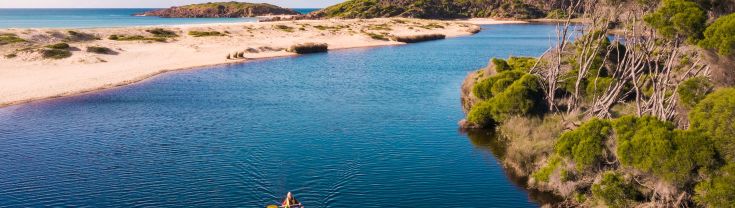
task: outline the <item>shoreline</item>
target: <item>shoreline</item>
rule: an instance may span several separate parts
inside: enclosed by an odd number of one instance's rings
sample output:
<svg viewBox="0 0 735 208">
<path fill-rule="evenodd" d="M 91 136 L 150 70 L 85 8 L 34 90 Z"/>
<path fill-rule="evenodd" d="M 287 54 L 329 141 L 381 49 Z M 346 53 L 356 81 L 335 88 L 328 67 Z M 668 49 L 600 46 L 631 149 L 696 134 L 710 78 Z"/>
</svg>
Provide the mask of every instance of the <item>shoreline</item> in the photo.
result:
<svg viewBox="0 0 735 208">
<path fill-rule="evenodd" d="M 120 28 L 78 29 L 0 29 L 0 33 L 12 33 L 34 42 L 0 46 L 0 78 L 0 108 L 26 103 L 89 93 L 134 84 L 168 72 L 190 70 L 232 64 L 241 64 L 256 60 L 299 55 L 281 50 L 246 53 L 243 59 L 231 60 L 224 57 L 232 52 L 259 47 L 287 48 L 291 45 L 306 42 L 324 42 L 329 44 L 330 50 L 401 45 L 406 44 L 402 42 L 378 40 L 365 34 L 379 32 L 395 36 L 437 34 L 444 34 L 448 38 L 472 35 L 470 28 L 480 27 L 460 20 L 448 21 L 392 18 L 363 20 L 306 20 L 274 22 L 212 23 L 191 25 L 159 26 L 140 26 Z M 48 34 L 54 35 L 68 30 L 96 34 L 101 40 L 77 42 L 69 42 L 74 48 L 72 57 L 58 60 L 41 59 L 38 51 L 43 49 L 43 45 L 59 42 L 57 37 L 38 38 Z M 179 37 L 165 43 L 138 41 L 114 41 L 105 39 L 108 35 L 122 33 L 133 35 L 144 35 L 143 29 L 164 28 L 179 32 Z M 186 32 L 195 30 L 226 31 L 228 36 L 216 37 L 190 37 Z M 103 46 L 112 48 L 118 55 L 104 55 L 85 52 L 84 48 L 89 46 Z M 283 31 L 273 28 L 282 25 L 295 29 L 301 27 L 298 31 Z M 491 23 L 500 24 L 511 24 L 507 21 L 487 21 Z M 3 56 L 18 53 L 18 57 L 8 58 Z M 314 29 L 320 27 L 326 27 L 331 29 Z M 372 27 L 384 27 L 376 30 Z M 29 47 L 37 48 L 29 51 Z M 432 25 L 436 28 L 427 27 Z"/>
</svg>

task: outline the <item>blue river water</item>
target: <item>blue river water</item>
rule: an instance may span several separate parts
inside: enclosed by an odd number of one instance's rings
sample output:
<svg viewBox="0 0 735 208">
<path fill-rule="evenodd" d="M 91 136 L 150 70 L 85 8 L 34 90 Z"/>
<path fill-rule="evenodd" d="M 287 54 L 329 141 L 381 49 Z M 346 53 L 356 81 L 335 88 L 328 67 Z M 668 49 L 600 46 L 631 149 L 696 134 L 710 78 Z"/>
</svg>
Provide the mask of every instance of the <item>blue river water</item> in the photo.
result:
<svg viewBox="0 0 735 208">
<path fill-rule="evenodd" d="M 0 8 L 0 28 L 88 28 L 111 27 L 141 26 L 162 25 L 196 24 L 209 23 L 253 22 L 258 20 L 255 18 L 164 18 L 154 17 L 132 16 L 135 14 L 154 9 L 139 8 L 133 9 L 25 9 L 4 9 Z M 301 8 L 293 9 L 301 13 L 307 13 L 318 9 Z"/>
<path fill-rule="evenodd" d="M 485 66 L 489 58 L 513 55 L 539 56 L 548 47 L 555 25 L 488 25 L 481 33 L 471 36 L 400 46 L 339 50 L 319 54 L 261 60 L 245 63 L 169 73 L 132 85 L 81 95 L 0 108 L 0 207 L 78 207 L 143 207 L 259 207 L 276 203 L 289 190 L 308 207 L 536 207 L 543 198 L 527 191 L 505 172 L 496 157 L 499 150 L 492 137 L 468 135 L 459 131 L 457 121 L 463 118 L 459 95 L 461 83 L 467 73 Z"/>
</svg>

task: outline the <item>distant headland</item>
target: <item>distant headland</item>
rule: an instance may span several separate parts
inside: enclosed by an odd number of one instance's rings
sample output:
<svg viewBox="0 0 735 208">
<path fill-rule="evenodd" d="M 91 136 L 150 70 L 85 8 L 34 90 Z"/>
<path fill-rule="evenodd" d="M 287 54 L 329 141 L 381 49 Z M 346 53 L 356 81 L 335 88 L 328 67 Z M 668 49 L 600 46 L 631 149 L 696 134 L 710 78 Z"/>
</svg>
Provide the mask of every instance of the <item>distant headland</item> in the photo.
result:
<svg viewBox="0 0 735 208">
<path fill-rule="evenodd" d="M 195 4 L 177 7 L 173 7 L 166 9 L 154 10 L 141 13 L 134 15 L 143 16 L 156 16 L 170 18 L 236 18 L 279 15 L 299 15 L 299 13 L 291 9 L 284 8 L 270 4 L 264 3 L 248 3 L 231 1 L 233 2 L 217 2 L 211 3 Z"/>
</svg>

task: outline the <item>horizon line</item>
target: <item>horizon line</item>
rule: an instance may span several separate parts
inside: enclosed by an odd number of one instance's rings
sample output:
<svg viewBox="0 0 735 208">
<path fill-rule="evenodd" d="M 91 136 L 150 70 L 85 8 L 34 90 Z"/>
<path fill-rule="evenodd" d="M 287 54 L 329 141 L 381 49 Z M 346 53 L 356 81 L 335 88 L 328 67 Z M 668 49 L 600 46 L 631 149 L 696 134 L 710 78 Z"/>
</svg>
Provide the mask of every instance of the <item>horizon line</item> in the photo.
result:
<svg viewBox="0 0 735 208">
<path fill-rule="evenodd" d="M 173 7 L 177 7 L 176 6 L 173 6 L 169 7 L 42 7 L 14 7 L 0 8 L 0 10 L 3 9 L 164 9 Z M 282 8 L 297 9 L 321 9 L 326 7 L 284 7 Z"/>
</svg>

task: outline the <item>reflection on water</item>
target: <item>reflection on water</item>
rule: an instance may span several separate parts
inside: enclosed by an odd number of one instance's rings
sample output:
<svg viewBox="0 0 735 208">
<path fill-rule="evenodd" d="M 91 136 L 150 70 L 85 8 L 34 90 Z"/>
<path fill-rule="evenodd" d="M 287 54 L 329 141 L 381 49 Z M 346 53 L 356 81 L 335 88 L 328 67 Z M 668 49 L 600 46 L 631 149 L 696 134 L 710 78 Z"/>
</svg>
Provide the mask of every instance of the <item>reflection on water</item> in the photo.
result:
<svg viewBox="0 0 735 208">
<path fill-rule="evenodd" d="M 462 130 L 462 133 L 466 134 L 470 141 L 474 146 L 475 148 L 488 151 L 502 164 L 505 157 L 507 149 L 507 143 L 500 134 L 492 130 L 474 129 L 470 129 L 468 130 Z M 554 204 L 562 201 L 563 199 L 557 196 L 552 193 L 540 191 L 533 189 L 528 189 L 529 197 L 532 200 L 541 204 Z M 505 176 L 516 185 L 525 188 L 529 188 L 527 183 L 529 177 L 525 176 L 520 176 L 516 174 L 510 169 L 504 168 Z"/>
</svg>

